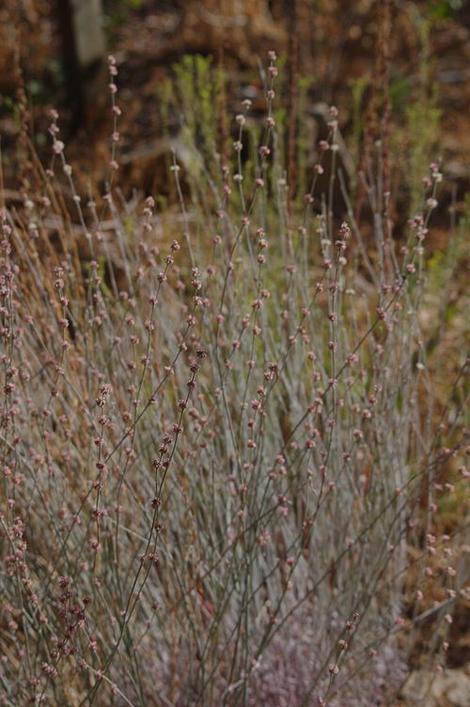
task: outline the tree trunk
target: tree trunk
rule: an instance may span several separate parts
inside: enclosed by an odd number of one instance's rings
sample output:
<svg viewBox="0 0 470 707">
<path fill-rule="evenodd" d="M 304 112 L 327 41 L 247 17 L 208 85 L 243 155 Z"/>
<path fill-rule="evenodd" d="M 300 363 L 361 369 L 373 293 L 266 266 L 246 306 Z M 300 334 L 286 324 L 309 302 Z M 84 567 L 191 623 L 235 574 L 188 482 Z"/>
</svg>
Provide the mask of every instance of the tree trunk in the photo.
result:
<svg viewBox="0 0 470 707">
<path fill-rule="evenodd" d="M 81 125 L 90 123 L 98 111 L 104 107 L 106 100 L 106 52 L 105 39 L 102 26 L 102 0 L 56 0 L 57 4 L 59 24 L 61 35 L 63 60 L 69 104 L 73 115 L 72 126 L 74 130 Z"/>
</svg>

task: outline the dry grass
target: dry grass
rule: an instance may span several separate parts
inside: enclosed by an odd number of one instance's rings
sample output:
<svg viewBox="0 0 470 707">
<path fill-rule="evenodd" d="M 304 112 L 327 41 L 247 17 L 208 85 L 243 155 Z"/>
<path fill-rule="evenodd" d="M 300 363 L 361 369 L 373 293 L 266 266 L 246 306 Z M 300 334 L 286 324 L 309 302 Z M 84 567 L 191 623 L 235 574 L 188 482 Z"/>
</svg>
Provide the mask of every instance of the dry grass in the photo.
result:
<svg viewBox="0 0 470 707">
<path fill-rule="evenodd" d="M 463 415 L 468 394 L 466 359 L 459 351 L 455 379 L 436 397 L 437 370 L 430 353 L 422 313 L 428 306 L 425 245 L 441 178 L 437 165 L 431 166 L 420 213 L 411 215 L 406 247 L 399 249 L 392 237 L 380 159 L 370 165 L 368 204 L 373 216 L 372 242 L 367 243 L 351 212 L 337 222 L 334 183 L 340 178 L 338 118 L 333 107 L 328 115 L 328 139 L 319 151 L 311 191 L 290 205 L 274 118 L 275 56 L 271 56 L 266 88 L 266 121 L 252 162 L 244 162 L 244 144 L 253 142 L 248 103 L 237 119 L 234 165 L 207 164 L 194 148 L 191 168 L 183 175 L 175 159 L 171 176 L 179 199 L 179 216 L 160 218 L 153 199 L 125 205 L 112 183 L 96 204 L 77 190 L 52 116 L 53 161 L 48 172 L 36 165 L 34 187 L 16 208 L 2 208 L 1 332 L 3 387 L 0 445 L 2 472 L 2 639 L 1 694 L 4 704 L 227 705 L 389 705 L 403 681 L 415 626 L 432 616 L 434 629 L 429 653 L 435 666 L 445 664 L 446 640 L 464 577 L 457 560 L 458 532 L 443 533 L 438 509 L 465 494 L 465 443 Z M 431 584 L 437 605 L 424 605 L 424 582 Z M 328 169 L 325 192 L 318 195 L 318 177 Z"/>
</svg>

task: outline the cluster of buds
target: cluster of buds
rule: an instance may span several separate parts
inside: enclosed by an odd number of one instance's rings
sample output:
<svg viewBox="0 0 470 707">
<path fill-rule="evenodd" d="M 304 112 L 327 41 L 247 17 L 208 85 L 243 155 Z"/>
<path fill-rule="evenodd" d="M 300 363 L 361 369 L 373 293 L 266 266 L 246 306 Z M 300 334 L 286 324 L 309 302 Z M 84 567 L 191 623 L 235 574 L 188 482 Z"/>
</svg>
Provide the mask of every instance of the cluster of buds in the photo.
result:
<svg viewBox="0 0 470 707">
<path fill-rule="evenodd" d="M 428 189 L 432 187 L 436 184 L 441 182 L 443 178 L 442 174 L 437 163 L 434 162 L 429 165 L 430 171 L 430 176 L 423 177 L 423 184 L 426 189 Z"/>
<path fill-rule="evenodd" d="M 117 86 L 115 80 L 117 76 L 118 72 L 116 64 L 116 60 L 114 56 L 110 55 L 108 59 L 109 84 L 108 85 L 111 97 L 113 124 L 113 131 L 111 136 L 112 146 L 112 154 L 110 164 L 111 169 L 115 172 L 118 168 L 118 164 L 115 158 L 116 146 L 120 139 L 120 135 L 117 129 L 117 121 L 121 114 L 121 110 L 116 103 Z"/>
<path fill-rule="evenodd" d="M 256 231 L 256 235 L 258 239 L 258 245 L 259 251 L 257 258 L 259 265 L 263 265 L 266 261 L 266 257 L 262 251 L 266 250 L 269 244 L 265 237 L 265 233 L 264 229 L 260 227 Z"/>
<path fill-rule="evenodd" d="M 343 222 L 339 229 L 339 238 L 335 241 L 335 245 L 339 252 L 342 253 L 346 250 L 347 243 L 351 236 L 351 230 L 349 226 L 346 222 Z"/>
<path fill-rule="evenodd" d="M 6 575 L 12 577 L 16 575 L 24 579 L 27 575 L 27 568 L 25 558 L 27 546 L 24 537 L 25 528 L 22 519 L 17 516 L 13 522 L 12 526 L 8 528 L 7 533 L 12 551 L 5 556 L 5 561 Z M 10 503 L 8 507 L 12 507 Z"/>
<path fill-rule="evenodd" d="M 103 408 L 105 405 L 111 393 L 111 384 L 105 384 L 100 388 L 100 392 L 95 401 L 98 407 Z"/>
<path fill-rule="evenodd" d="M 277 70 L 273 71 L 274 67 L 275 69 L 275 64 L 277 60 L 277 55 L 275 51 L 272 50 L 268 52 L 268 56 L 270 64 L 268 70 L 269 75 L 272 76 L 277 76 Z"/>
<path fill-rule="evenodd" d="M 57 138 L 60 131 L 58 124 L 59 114 L 55 109 L 51 109 L 49 113 L 50 123 L 48 131 L 52 138 L 53 142 L 53 150 L 54 154 L 58 155 L 62 154 L 65 146 L 63 142 Z"/>
<path fill-rule="evenodd" d="M 421 243 L 425 238 L 428 233 L 428 230 L 425 224 L 425 220 L 421 214 L 415 216 L 411 219 L 408 222 L 409 227 L 415 232 L 417 240 Z"/>
<path fill-rule="evenodd" d="M 198 268 L 193 266 L 192 271 L 192 278 L 191 283 L 196 292 L 200 291 L 202 287 L 202 283 L 200 279 L 200 273 Z"/>
</svg>

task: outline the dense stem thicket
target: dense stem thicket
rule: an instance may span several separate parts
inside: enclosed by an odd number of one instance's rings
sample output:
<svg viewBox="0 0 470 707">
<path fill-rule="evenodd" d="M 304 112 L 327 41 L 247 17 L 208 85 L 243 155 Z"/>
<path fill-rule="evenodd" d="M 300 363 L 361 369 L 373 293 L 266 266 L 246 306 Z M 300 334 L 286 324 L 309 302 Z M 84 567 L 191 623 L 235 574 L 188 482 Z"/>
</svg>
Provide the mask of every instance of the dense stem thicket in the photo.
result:
<svg viewBox="0 0 470 707">
<path fill-rule="evenodd" d="M 267 75 L 267 118 L 253 158 L 245 159 L 246 144 L 254 141 L 248 101 L 237 118 L 234 167 L 194 157 L 192 179 L 174 160 L 172 172 L 180 207 L 167 234 L 151 197 L 136 211 L 123 206 L 111 187 L 99 203 L 79 197 L 52 115 L 53 162 L 19 209 L 2 208 L 0 337 L 3 384 L 0 437 L 2 590 L 0 691 L 3 704 L 138 705 L 385 705 L 405 676 L 407 637 L 423 611 L 421 586 L 404 591 L 410 561 L 416 565 L 420 579 L 437 583 L 435 660 L 444 662 L 446 631 L 460 586 L 452 557 L 452 537 L 436 535 L 435 519 L 441 497 L 450 490 L 440 483 L 442 469 L 460 454 L 458 410 L 448 425 L 447 410 L 436 410 L 419 316 L 424 282 L 424 245 L 441 175 L 432 164 L 420 214 L 410 214 L 409 233 L 401 248 L 394 242 L 379 158 L 365 181 L 372 217 L 370 234 L 363 234 L 350 209 L 338 220 L 338 183 L 348 204 L 339 151 L 337 110 L 329 109 L 327 140 L 321 142 L 311 190 L 292 205 L 280 158 L 273 107 L 276 64 L 272 54 Z M 329 172 L 325 194 L 319 194 L 317 179 Z M 432 564 L 439 547 L 445 564 Z M 119 115 L 112 87 L 114 120 Z"/>
</svg>

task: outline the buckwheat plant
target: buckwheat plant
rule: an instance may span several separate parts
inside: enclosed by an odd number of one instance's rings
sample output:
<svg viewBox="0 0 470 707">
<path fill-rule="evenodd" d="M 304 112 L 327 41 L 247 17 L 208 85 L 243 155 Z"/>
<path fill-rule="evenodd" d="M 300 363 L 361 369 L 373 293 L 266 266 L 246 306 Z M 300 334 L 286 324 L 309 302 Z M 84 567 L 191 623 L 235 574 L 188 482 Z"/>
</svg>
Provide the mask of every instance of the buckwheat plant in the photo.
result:
<svg viewBox="0 0 470 707">
<path fill-rule="evenodd" d="M 371 216 L 367 233 L 355 220 L 343 172 L 337 109 L 328 109 L 328 137 L 319 144 L 309 193 L 291 200 L 275 118 L 276 56 L 271 52 L 266 77 L 266 119 L 260 133 L 246 100 L 234 122 L 233 158 L 225 162 L 215 153 L 209 170 L 194 148 L 195 171 L 185 173 L 174 156 L 171 174 L 180 201 L 170 218 L 158 213 L 152 196 L 137 205 L 124 203 L 111 178 L 102 197 L 94 186 L 81 191 L 67 162 L 56 113 L 51 114 L 52 161 L 46 170 L 35 161 L 33 186 L 16 208 L 1 199 L 0 318 L 2 394 L 0 425 L 1 503 L 1 703 L 7 705 L 265 705 L 282 706 L 388 704 L 405 677 L 410 637 L 424 614 L 422 589 L 433 581 L 435 603 L 425 610 L 435 621 L 434 663 L 443 667 L 453 607 L 461 591 L 451 537 L 438 535 L 436 520 L 441 499 L 456 490 L 441 483 L 443 470 L 461 465 L 456 487 L 468 475 L 462 462 L 461 403 L 437 407 L 420 314 L 425 288 L 425 246 L 442 174 L 434 164 L 425 183 L 422 211 L 411 215 L 406 237 L 394 240 L 379 152 L 364 181 Z M 110 59 L 113 129 L 110 174 L 118 170 L 117 65 Z M 451 390 L 454 403 L 466 374 L 465 361 Z M 411 563 L 418 577 L 410 589 L 406 581 Z"/>
</svg>

